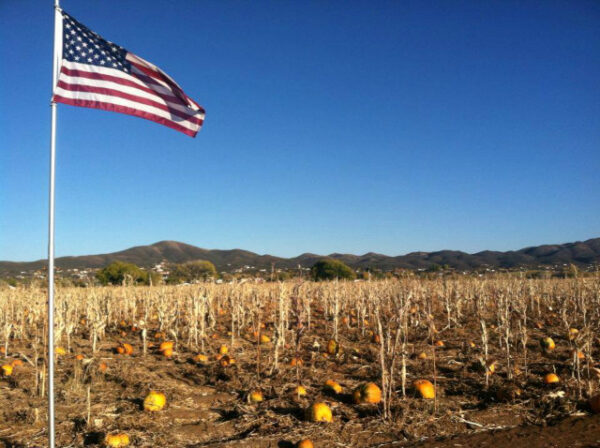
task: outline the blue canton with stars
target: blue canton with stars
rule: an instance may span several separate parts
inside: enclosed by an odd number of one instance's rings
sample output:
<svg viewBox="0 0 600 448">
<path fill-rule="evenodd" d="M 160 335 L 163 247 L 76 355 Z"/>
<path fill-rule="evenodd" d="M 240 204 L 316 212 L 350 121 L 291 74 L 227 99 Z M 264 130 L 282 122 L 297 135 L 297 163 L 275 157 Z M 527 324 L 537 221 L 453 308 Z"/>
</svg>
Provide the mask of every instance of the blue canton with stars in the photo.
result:
<svg viewBox="0 0 600 448">
<path fill-rule="evenodd" d="M 127 50 L 113 43 L 106 40 L 77 21 L 72 17 L 63 11 L 63 59 L 73 62 L 87 64 L 116 69 L 129 73 L 131 70 L 131 65 L 126 59 Z"/>
</svg>

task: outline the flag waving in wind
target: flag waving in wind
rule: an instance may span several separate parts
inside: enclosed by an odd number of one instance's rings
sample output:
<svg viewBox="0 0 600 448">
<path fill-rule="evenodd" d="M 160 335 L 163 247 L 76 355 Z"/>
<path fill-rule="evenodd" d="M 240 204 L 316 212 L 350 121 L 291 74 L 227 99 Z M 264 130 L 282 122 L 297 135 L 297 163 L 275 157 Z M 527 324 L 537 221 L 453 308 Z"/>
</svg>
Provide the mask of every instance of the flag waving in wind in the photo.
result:
<svg viewBox="0 0 600 448">
<path fill-rule="evenodd" d="M 54 87 L 53 101 L 77 106 L 101 109 L 137 116 L 165 125 L 192 137 L 196 135 L 203 123 L 205 115 L 204 109 L 185 94 L 176 82 L 159 68 L 119 46 L 106 40 L 77 21 L 62 10 L 62 55 L 57 85 Z"/>
</svg>

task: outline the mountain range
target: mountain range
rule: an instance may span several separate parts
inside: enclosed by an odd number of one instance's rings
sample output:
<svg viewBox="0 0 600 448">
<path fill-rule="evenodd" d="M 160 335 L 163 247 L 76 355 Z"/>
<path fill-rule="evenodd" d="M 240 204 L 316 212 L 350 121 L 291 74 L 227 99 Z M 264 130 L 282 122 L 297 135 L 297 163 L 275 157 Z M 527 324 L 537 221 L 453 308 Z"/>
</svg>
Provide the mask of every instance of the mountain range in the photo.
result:
<svg viewBox="0 0 600 448">
<path fill-rule="evenodd" d="M 435 264 L 446 265 L 458 270 L 471 270 L 483 267 L 500 268 L 555 266 L 572 263 L 581 267 L 600 263 L 600 237 L 580 242 L 530 247 L 514 251 L 501 252 L 497 251 L 484 251 L 472 254 L 459 251 L 447 250 L 432 252 L 414 252 L 399 256 L 389 256 L 376 253 L 367 253 L 363 255 L 342 254 L 336 253 L 325 256 L 309 253 L 305 253 L 293 258 L 284 258 L 268 255 L 261 255 L 240 249 L 224 250 L 209 250 L 176 241 L 162 241 L 151 245 L 134 247 L 118 252 L 96 255 L 59 257 L 55 260 L 56 266 L 63 269 L 77 269 L 100 268 L 114 261 L 130 262 L 143 267 L 150 267 L 162 262 L 177 263 L 201 259 L 211 261 L 219 271 L 231 271 L 249 265 L 258 269 L 285 268 L 310 267 L 317 261 L 324 258 L 331 258 L 339 260 L 356 269 L 374 268 L 384 270 L 391 270 L 396 268 L 415 269 L 426 269 Z M 29 262 L 20 262 L 0 261 L 0 276 L 15 275 L 23 271 L 34 271 L 46 267 L 46 259 Z"/>
</svg>

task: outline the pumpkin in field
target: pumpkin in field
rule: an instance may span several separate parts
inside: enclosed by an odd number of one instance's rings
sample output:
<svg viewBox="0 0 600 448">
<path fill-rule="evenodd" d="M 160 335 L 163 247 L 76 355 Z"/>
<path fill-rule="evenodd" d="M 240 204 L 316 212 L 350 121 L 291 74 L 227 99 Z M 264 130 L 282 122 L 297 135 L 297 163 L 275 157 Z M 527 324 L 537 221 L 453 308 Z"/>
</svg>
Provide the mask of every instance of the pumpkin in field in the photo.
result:
<svg viewBox="0 0 600 448">
<path fill-rule="evenodd" d="M 159 351 L 164 351 L 170 349 L 172 350 L 174 347 L 174 342 L 170 341 L 164 341 L 166 342 L 162 342 L 159 347 Z"/>
<path fill-rule="evenodd" d="M 116 448 L 125 447 L 129 445 L 130 441 L 129 436 L 123 432 L 118 434 L 109 434 L 105 437 L 104 444 L 107 447 Z"/>
<path fill-rule="evenodd" d="M 381 401 L 381 390 L 375 383 L 369 382 L 371 383 L 362 384 L 355 389 L 353 393 L 353 397 L 354 401 L 358 404 L 365 403 L 376 404 Z"/>
<path fill-rule="evenodd" d="M 251 403 L 258 403 L 264 401 L 264 397 L 262 391 L 258 389 L 255 389 L 250 392 L 248 396 L 248 401 Z"/>
<path fill-rule="evenodd" d="M 132 355 L 134 350 L 132 345 L 127 343 L 123 343 L 122 345 L 123 349 L 124 347 L 125 355 Z"/>
<path fill-rule="evenodd" d="M 423 360 L 428 358 L 428 357 L 426 352 L 422 352 L 416 357 L 419 359 Z"/>
<path fill-rule="evenodd" d="M 23 365 L 23 361 L 19 359 L 16 359 L 12 361 L 11 364 L 13 367 L 13 368 L 18 366 L 22 366 Z"/>
<path fill-rule="evenodd" d="M 143 406 L 145 411 L 154 412 L 159 411 L 163 409 L 166 403 L 166 397 L 163 393 L 155 391 L 151 391 L 144 400 Z"/>
<path fill-rule="evenodd" d="M 430 381 L 423 379 L 419 379 L 414 382 L 413 385 L 415 389 L 423 399 L 431 399 L 435 398 L 435 390 L 434 386 Z"/>
<path fill-rule="evenodd" d="M 220 350 L 219 348 L 219 353 L 222 355 L 226 355 L 228 352 L 228 347 L 225 345 L 221 345 Z"/>
<path fill-rule="evenodd" d="M 55 350 L 55 355 L 58 356 L 62 356 L 66 355 L 67 352 L 66 351 L 63 347 L 56 347 Z"/>
<path fill-rule="evenodd" d="M 599 414 L 600 412 L 600 393 L 596 395 L 592 396 L 589 401 L 590 409 L 591 407 L 592 412 Z"/>
<path fill-rule="evenodd" d="M 206 355 L 202 354 L 196 354 L 198 355 L 194 356 L 193 361 L 200 364 L 207 364 L 208 362 L 208 358 Z"/>
<path fill-rule="evenodd" d="M 303 365 L 303 361 L 301 358 L 297 357 L 293 357 L 291 360 L 289 365 L 293 367 L 297 366 L 301 366 Z"/>
<path fill-rule="evenodd" d="M 573 351 L 573 356 L 580 360 L 584 360 L 585 359 L 585 355 L 582 351 L 576 350 Z"/>
<path fill-rule="evenodd" d="M 342 392 L 343 389 L 341 385 L 335 381 L 330 379 L 325 382 L 324 387 L 325 390 L 338 394 Z"/>
<path fill-rule="evenodd" d="M 314 448 L 314 446 L 313 442 L 309 439 L 305 439 L 300 441 L 296 444 L 296 448 Z"/>
<path fill-rule="evenodd" d="M 318 403 L 314 403 L 308 408 L 306 413 L 307 419 L 313 422 L 331 422 L 333 418 L 331 410 L 327 404 L 320 402 L 316 402 Z"/>
<path fill-rule="evenodd" d="M 165 357 L 169 358 L 173 356 L 173 349 L 171 348 L 166 348 L 168 349 L 161 350 L 160 353 Z"/>
<path fill-rule="evenodd" d="M 75 356 L 75 360 L 80 361 L 82 361 L 84 359 L 84 355 L 82 354 L 78 354 Z"/>
<path fill-rule="evenodd" d="M 543 382 L 546 384 L 553 384 L 558 383 L 560 382 L 560 378 L 554 373 L 548 373 L 548 374 L 544 376 Z"/>
<path fill-rule="evenodd" d="M 227 367 L 233 364 L 236 362 L 234 358 L 229 357 L 228 355 L 225 355 L 220 358 L 219 362 L 222 367 Z"/>
<path fill-rule="evenodd" d="M 265 334 L 261 334 L 260 337 L 260 343 L 265 344 L 270 342 L 271 341 L 270 337 Z"/>
<path fill-rule="evenodd" d="M 101 362 L 98 367 L 98 369 L 101 373 L 105 373 L 108 368 L 108 366 L 105 362 Z"/>
<path fill-rule="evenodd" d="M 571 342 L 572 341 L 576 338 L 579 333 L 579 330 L 575 328 L 570 328 L 568 332 L 568 338 Z"/>
<path fill-rule="evenodd" d="M 445 343 L 441 340 L 437 340 L 434 345 L 437 347 L 444 347 L 445 345 Z"/>
<path fill-rule="evenodd" d="M 293 391 L 293 395 L 296 397 L 306 396 L 307 395 L 307 391 L 304 386 L 300 385 L 298 385 Z"/>
<path fill-rule="evenodd" d="M 1 366 L 3 376 L 11 376 L 13 372 L 13 366 L 10 364 L 6 364 Z"/>
<path fill-rule="evenodd" d="M 541 338 L 540 344 L 543 350 L 546 351 L 551 351 L 555 349 L 555 343 L 551 337 L 547 337 L 542 339 Z"/>
<path fill-rule="evenodd" d="M 330 339 L 328 342 L 327 349 L 327 353 L 331 355 L 336 355 L 339 351 L 339 347 L 338 343 L 334 339 Z"/>
</svg>

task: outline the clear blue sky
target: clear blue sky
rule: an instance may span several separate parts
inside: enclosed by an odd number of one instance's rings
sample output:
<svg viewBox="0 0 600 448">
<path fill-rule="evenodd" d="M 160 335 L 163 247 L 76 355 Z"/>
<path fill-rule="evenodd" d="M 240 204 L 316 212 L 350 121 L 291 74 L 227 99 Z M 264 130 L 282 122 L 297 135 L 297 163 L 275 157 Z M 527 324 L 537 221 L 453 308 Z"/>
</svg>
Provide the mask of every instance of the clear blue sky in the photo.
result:
<svg viewBox="0 0 600 448">
<path fill-rule="evenodd" d="M 102 111 L 58 105 L 56 256 L 108 252 L 168 239 L 210 248 L 239 248 L 288 257 L 307 251 L 319 253 L 373 251 L 393 255 L 419 250 L 457 249 L 466 251 L 519 249 L 524 246 L 580 240 L 600 236 L 600 1 L 339 1 L 220 1 L 62 0 L 62 7 L 86 26 L 164 69 L 208 111 L 204 127 L 195 140 L 147 120 Z M 0 260 L 30 260 L 46 257 L 52 27 L 52 0 L 0 0 Z"/>
</svg>

